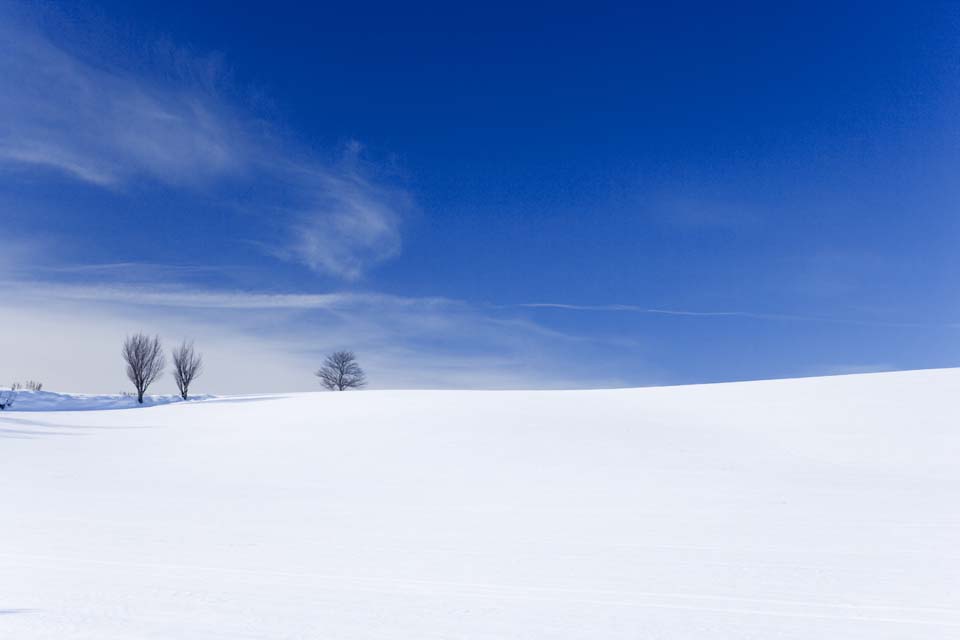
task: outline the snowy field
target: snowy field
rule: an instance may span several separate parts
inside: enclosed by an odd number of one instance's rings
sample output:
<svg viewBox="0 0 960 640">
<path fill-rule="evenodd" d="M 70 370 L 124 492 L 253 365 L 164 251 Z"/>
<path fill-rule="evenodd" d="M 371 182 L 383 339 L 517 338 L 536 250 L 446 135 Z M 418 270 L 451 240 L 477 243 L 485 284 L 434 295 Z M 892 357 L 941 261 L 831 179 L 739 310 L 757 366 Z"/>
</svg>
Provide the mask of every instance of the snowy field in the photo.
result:
<svg viewBox="0 0 960 640">
<path fill-rule="evenodd" d="M 429 639 L 433 638 L 911 640 L 960 638 L 960 370 L 933 371 L 637 390 L 557 392 L 358 392 L 211 399 L 131 410 L 0 412 L 0 637 L 15 639 Z"/>
</svg>

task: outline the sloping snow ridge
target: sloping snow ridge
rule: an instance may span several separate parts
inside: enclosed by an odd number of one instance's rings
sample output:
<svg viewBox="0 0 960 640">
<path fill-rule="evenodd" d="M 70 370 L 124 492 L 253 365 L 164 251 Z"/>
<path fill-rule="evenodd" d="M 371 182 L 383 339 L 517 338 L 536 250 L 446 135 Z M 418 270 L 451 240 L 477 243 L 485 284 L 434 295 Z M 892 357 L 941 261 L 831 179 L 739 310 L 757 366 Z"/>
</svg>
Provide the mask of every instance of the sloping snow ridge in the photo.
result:
<svg viewBox="0 0 960 640">
<path fill-rule="evenodd" d="M 923 640 L 960 638 L 960 369 L 694 386 L 600 391 L 487 392 L 375 391 L 220 398 L 123 411 L 0 412 L 0 637 L 20 639 L 470 639 Z"/>
<path fill-rule="evenodd" d="M 46 391 L 17 390 L 13 405 L 6 410 L 11 412 L 28 411 L 86 411 L 126 409 L 182 402 L 181 397 L 176 395 L 145 395 L 143 405 L 139 405 L 135 396 L 120 394 L 90 394 L 62 393 Z M 189 401 L 194 401 L 212 398 L 212 395 L 192 396 Z M 8 394 L 8 390 L 0 390 L 0 394 Z"/>
</svg>

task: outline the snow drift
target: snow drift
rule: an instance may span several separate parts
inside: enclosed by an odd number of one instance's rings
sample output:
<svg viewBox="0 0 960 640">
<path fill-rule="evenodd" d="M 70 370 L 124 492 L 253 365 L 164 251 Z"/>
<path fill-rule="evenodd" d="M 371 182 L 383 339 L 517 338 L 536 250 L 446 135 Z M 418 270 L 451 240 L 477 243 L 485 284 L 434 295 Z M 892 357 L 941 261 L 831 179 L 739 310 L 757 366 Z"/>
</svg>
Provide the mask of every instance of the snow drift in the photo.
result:
<svg viewBox="0 0 960 640">
<path fill-rule="evenodd" d="M 128 411 L 0 413 L 0 638 L 349 638 L 862 639 L 942 639 L 960 637 L 960 555 L 956 550 L 960 497 L 960 369 L 716 385 L 607 391 L 531 392 L 362 392 L 222 398 Z"/>
<path fill-rule="evenodd" d="M 135 395 L 117 394 L 83 394 L 25 390 L 20 390 L 15 392 L 13 405 L 5 411 L 15 412 L 28 411 L 90 411 L 124 409 L 167 404 L 184 401 L 178 395 L 145 395 L 143 405 L 139 405 Z M 204 395 L 191 397 L 189 401 L 193 401 L 212 398 L 214 396 Z M 12 393 L 5 390 L 0 390 L 0 394 Z"/>
</svg>

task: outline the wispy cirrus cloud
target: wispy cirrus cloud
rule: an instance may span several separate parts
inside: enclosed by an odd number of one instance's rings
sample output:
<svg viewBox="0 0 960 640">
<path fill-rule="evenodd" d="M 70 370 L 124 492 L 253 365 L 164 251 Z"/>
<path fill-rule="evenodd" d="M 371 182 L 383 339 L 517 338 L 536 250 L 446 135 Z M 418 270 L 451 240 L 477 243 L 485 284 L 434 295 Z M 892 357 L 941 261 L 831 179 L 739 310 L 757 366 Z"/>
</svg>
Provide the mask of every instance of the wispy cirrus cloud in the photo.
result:
<svg viewBox="0 0 960 640">
<path fill-rule="evenodd" d="M 197 86 L 166 86 L 120 71 L 95 66 L 60 48 L 31 23 L 23 19 L 6 21 L 0 29 L 0 73 L 5 79 L 5 90 L 0 93 L 0 160 L 7 164 L 55 170 L 97 186 L 115 188 L 136 177 L 146 177 L 173 185 L 193 184 L 242 170 L 250 155 L 249 142 L 240 122 L 213 95 Z"/>
<path fill-rule="evenodd" d="M 138 286 L 126 284 L 68 284 L 37 281 L 0 282 L 0 286 L 9 292 L 15 291 L 22 297 L 48 299 L 130 304 L 149 306 L 194 309 L 259 309 L 322 310 L 333 311 L 364 306 L 421 307 L 453 306 L 460 303 L 442 298 L 409 298 L 377 293 L 361 293 L 351 292 L 312 294 L 290 293 L 269 293 L 242 291 L 220 291 L 169 285 Z"/>
<path fill-rule="evenodd" d="M 400 227 L 403 213 L 413 208 L 412 199 L 405 191 L 374 182 L 356 167 L 361 148 L 354 142 L 347 147 L 340 172 L 332 172 L 308 166 L 299 166 L 294 173 L 308 186 L 301 193 L 292 213 L 292 242 L 272 252 L 277 256 L 302 263 L 315 270 L 336 273 L 348 280 L 356 280 L 361 277 L 367 265 L 381 262 L 399 254 L 402 246 Z"/>
<path fill-rule="evenodd" d="M 727 317 L 734 316 L 749 317 L 763 315 L 737 311 L 694 311 L 670 309 L 649 308 L 636 305 L 622 304 L 611 304 L 589 305 L 558 303 L 522 303 L 514 306 L 534 309 L 538 308 L 583 311 L 615 312 L 620 311 L 658 315 L 704 317 Z"/>
<path fill-rule="evenodd" d="M 327 351 L 347 347 L 359 352 L 377 387 L 508 388 L 607 387 L 663 382 L 665 373 L 649 360 L 650 336 L 664 329 L 719 322 L 824 322 L 930 330 L 929 325 L 864 318 L 825 318 L 816 316 L 658 308 L 624 304 L 584 305 L 545 302 L 508 305 L 482 304 L 440 297 L 408 297 L 371 291 L 287 292 L 213 287 L 176 281 L 176 275 L 190 276 L 194 267 L 128 264 L 61 266 L 0 280 L 4 298 L 0 322 L 14 330 L 0 333 L 0 375 L 32 376 L 63 385 L 79 380 L 92 391 L 122 384 L 119 369 L 112 368 L 115 344 L 131 331 L 148 330 L 175 340 L 188 336 L 210 346 L 212 360 L 218 361 L 207 382 L 212 392 L 312 390 L 311 368 Z M 576 324 L 554 322 L 534 310 L 655 315 L 669 321 L 631 333 L 602 337 L 579 331 Z M 65 349 L 59 334 L 67 335 L 76 346 Z M 86 353 L 85 359 L 65 358 L 64 353 Z M 261 370 L 273 372 L 270 381 L 259 378 Z M 600 370 L 582 363 L 605 363 Z M 810 371 L 840 372 L 824 367 Z"/>
<path fill-rule="evenodd" d="M 257 225 L 258 235 L 252 243 L 272 256 L 304 265 L 313 271 L 357 281 L 369 268 L 401 253 L 401 222 L 412 205 L 412 197 L 402 188 L 388 185 L 375 170 L 356 161 L 361 146 L 350 142 L 340 161 L 322 159 L 279 133 L 279 128 L 217 89 L 218 60 L 176 55 L 180 67 L 162 75 L 124 67 L 68 49 L 27 17 L 0 10 L 0 77 L 4 78 L 0 99 L 0 170 L 19 175 L 54 174 L 110 191 L 120 191 L 145 180 L 193 193 L 216 192 L 216 197 L 269 220 L 269 224 Z"/>
<path fill-rule="evenodd" d="M 611 372 L 582 378 L 583 372 L 564 366 L 557 358 L 559 351 L 597 350 L 598 342 L 547 328 L 522 317 L 446 298 L 419 298 L 373 293 L 339 292 L 316 294 L 282 294 L 251 291 L 224 291 L 182 285 L 134 284 L 120 280 L 90 284 L 23 279 L 0 283 L 5 302 L 0 312 L 0 323 L 16 330 L 0 332 L 0 376 L 34 376 L 49 386 L 84 391 L 118 388 L 124 384 L 121 367 L 116 366 L 116 349 L 125 334 L 140 330 L 160 334 L 169 340 L 192 338 L 209 354 L 205 388 L 214 393 L 316 390 L 312 372 L 325 353 L 347 347 L 358 353 L 376 388 L 537 388 L 623 386 L 624 381 Z M 161 389 L 169 387 L 169 381 L 162 381 Z"/>
</svg>

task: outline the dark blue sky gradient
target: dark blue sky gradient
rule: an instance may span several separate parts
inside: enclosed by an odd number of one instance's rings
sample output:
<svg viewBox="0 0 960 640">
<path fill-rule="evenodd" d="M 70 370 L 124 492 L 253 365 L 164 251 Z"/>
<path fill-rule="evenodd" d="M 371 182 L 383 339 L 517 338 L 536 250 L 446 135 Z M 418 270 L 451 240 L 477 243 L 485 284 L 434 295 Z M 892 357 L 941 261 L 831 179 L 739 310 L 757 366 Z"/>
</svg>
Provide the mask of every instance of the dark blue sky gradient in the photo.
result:
<svg viewBox="0 0 960 640">
<path fill-rule="evenodd" d="M 264 204 L 287 197 L 284 185 L 261 179 L 185 187 L 144 180 L 122 190 L 103 189 L 50 174 L 3 181 L 2 200 L 62 231 L 91 239 L 60 254 L 72 264 L 130 261 L 227 266 L 233 274 L 192 274 L 190 284 L 212 288 L 286 292 L 373 291 L 402 296 L 455 298 L 487 313 L 604 343 L 599 352 L 624 383 L 701 381 L 960 364 L 958 221 L 960 9 L 935 3 L 689 3 L 672 7 L 617 4 L 299 3 L 77 2 L 49 13 L 40 4 L 41 27 L 75 55 L 174 87 L 181 79 L 151 47 L 167 41 L 199 58 L 215 54 L 222 62 L 215 92 L 236 111 L 269 124 L 271 134 L 302 153 L 334 163 L 351 141 L 363 143 L 364 172 L 411 197 L 401 222 L 402 249 L 350 281 L 269 256 L 254 245 L 273 228 Z M 736 316 L 668 316 L 627 311 L 513 307 L 531 303 L 621 305 L 700 312 L 739 312 Z M 559 362 L 580 362 L 591 346 L 550 346 Z M 151 239 L 147 256 L 128 255 L 130 239 Z M 469 335 L 456 349 L 469 351 Z"/>
</svg>

